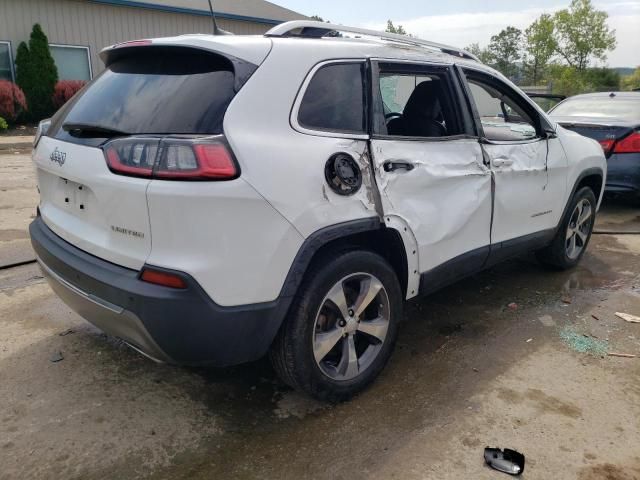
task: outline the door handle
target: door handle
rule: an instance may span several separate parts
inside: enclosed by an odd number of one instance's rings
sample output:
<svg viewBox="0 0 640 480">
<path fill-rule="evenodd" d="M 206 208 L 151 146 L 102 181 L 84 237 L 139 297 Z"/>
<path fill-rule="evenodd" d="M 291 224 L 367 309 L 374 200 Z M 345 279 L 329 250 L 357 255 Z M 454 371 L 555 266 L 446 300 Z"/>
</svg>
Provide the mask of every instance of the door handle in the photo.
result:
<svg viewBox="0 0 640 480">
<path fill-rule="evenodd" d="M 510 166 L 514 163 L 512 159 L 506 158 L 497 158 L 492 160 L 494 161 L 492 162 L 494 167 L 506 167 Z"/>
<path fill-rule="evenodd" d="M 414 165 L 408 161 L 400 160 L 394 161 L 387 161 L 383 163 L 383 168 L 385 172 L 391 172 L 396 170 L 403 169 L 407 171 L 410 171 L 414 169 Z"/>
</svg>

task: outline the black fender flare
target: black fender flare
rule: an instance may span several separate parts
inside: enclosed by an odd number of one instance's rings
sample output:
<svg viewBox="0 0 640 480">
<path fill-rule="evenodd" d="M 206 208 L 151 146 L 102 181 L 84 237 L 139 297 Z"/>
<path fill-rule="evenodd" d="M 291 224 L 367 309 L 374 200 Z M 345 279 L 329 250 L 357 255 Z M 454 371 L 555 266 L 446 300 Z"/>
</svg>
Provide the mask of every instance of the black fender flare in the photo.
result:
<svg viewBox="0 0 640 480">
<path fill-rule="evenodd" d="M 570 202 L 577 190 L 578 186 L 583 179 L 589 176 L 596 175 L 600 176 L 603 182 L 602 189 L 604 191 L 604 173 L 602 169 L 598 167 L 591 167 L 582 171 L 578 176 L 575 181 L 571 192 L 567 199 L 562 215 L 556 228 L 556 233 L 557 233 L 569 213 Z"/>
<path fill-rule="evenodd" d="M 378 216 L 353 220 L 325 227 L 313 233 L 306 238 L 295 256 L 280 292 L 279 298 L 292 297 L 297 291 L 307 270 L 312 259 L 319 249 L 330 242 L 341 238 L 368 231 L 376 231 L 385 227 Z"/>
</svg>

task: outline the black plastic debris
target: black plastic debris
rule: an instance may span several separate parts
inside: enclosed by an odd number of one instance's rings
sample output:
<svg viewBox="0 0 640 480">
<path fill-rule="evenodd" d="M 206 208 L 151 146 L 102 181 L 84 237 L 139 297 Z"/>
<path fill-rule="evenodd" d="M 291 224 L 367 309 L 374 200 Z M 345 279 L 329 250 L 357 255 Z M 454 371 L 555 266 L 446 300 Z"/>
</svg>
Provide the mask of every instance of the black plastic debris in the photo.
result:
<svg viewBox="0 0 640 480">
<path fill-rule="evenodd" d="M 511 475 L 519 475 L 524 471 L 525 463 L 525 456 L 517 451 L 509 449 L 500 450 L 499 448 L 494 448 L 486 447 L 484 451 L 484 458 L 486 463 L 492 468 Z"/>
<path fill-rule="evenodd" d="M 53 353 L 50 358 L 50 362 L 55 363 L 62 361 L 64 358 L 63 353 L 59 351 L 54 353 Z"/>
</svg>

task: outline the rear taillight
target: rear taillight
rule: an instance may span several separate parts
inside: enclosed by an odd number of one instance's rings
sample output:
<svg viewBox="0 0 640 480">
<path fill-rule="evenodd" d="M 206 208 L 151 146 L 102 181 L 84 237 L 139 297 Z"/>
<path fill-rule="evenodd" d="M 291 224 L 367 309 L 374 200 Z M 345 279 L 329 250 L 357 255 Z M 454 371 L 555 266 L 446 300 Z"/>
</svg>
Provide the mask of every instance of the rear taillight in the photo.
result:
<svg viewBox="0 0 640 480">
<path fill-rule="evenodd" d="M 177 180 L 228 180 L 236 178 L 240 172 L 223 136 L 202 138 L 179 138 L 167 137 L 163 138 L 133 137 L 113 140 L 103 147 L 108 166 L 115 173 L 124 175 Z"/>
<path fill-rule="evenodd" d="M 115 173 L 133 176 L 151 177 L 156 160 L 159 144 L 159 140 L 147 139 L 119 139 L 108 143 L 104 148 L 105 155 L 108 166 Z"/>
<path fill-rule="evenodd" d="M 615 140 L 611 139 L 604 139 L 598 141 L 602 148 L 605 154 L 609 154 L 615 142 Z"/>
<path fill-rule="evenodd" d="M 203 143 L 186 141 L 186 142 L 166 144 L 164 153 L 154 174 L 159 178 L 180 179 L 229 179 L 237 177 L 237 170 L 234 161 L 225 145 L 221 143 Z"/>
<path fill-rule="evenodd" d="M 152 268 L 146 266 L 141 272 L 140 279 L 143 281 L 154 284 L 172 288 L 183 289 L 187 288 L 187 285 L 184 279 L 180 276 L 176 274 Z"/>
<path fill-rule="evenodd" d="M 640 132 L 635 132 L 618 141 L 615 145 L 613 152 L 616 153 L 640 153 Z"/>
</svg>

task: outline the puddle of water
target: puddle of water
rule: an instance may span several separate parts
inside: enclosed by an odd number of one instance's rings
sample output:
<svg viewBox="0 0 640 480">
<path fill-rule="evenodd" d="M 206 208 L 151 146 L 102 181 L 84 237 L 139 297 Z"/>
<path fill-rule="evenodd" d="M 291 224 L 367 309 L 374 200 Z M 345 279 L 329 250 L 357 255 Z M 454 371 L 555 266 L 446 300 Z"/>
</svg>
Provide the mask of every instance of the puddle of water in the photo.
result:
<svg viewBox="0 0 640 480">
<path fill-rule="evenodd" d="M 552 317 L 551 315 L 544 315 L 539 317 L 539 321 L 546 327 L 552 327 L 556 326 L 556 322 L 555 321 Z"/>
<path fill-rule="evenodd" d="M 289 391 L 281 394 L 280 398 L 277 401 L 277 406 L 274 412 L 275 416 L 279 419 L 285 419 L 291 417 L 295 417 L 302 420 L 307 415 L 323 409 L 327 408 L 328 404 L 317 401 L 308 396 L 295 391 Z"/>
</svg>

